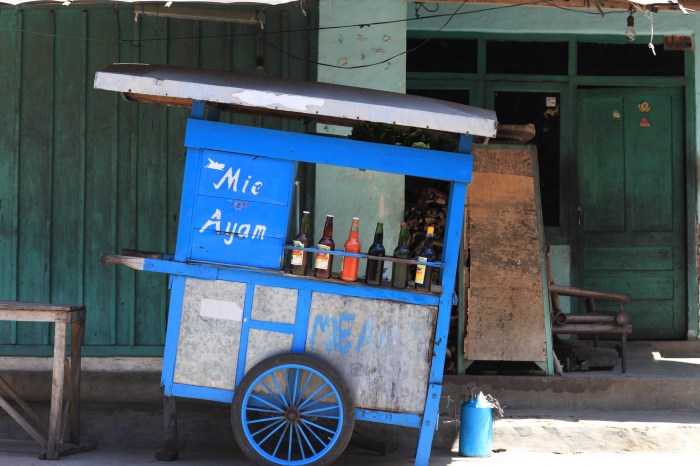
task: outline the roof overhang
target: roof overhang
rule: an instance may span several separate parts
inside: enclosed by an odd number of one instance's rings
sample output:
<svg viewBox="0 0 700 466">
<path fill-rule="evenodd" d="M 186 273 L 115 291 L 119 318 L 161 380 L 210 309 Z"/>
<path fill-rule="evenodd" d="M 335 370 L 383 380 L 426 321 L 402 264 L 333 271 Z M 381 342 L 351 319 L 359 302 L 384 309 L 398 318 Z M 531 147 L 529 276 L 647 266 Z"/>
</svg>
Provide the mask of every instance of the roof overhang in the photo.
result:
<svg viewBox="0 0 700 466">
<path fill-rule="evenodd" d="M 150 3 L 169 6 L 172 3 L 201 3 L 234 4 L 258 4 L 275 5 L 294 2 L 300 0 L 164 0 L 160 1 L 126 0 L 0 0 L 0 4 L 9 4 L 13 5 L 28 4 L 51 4 L 59 3 L 63 5 L 94 3 Z"/>
<path fill-rule="evenodd" d="M 290 118 L 300 118 L 318 122 L 352 126 L 360 122 L 382 123 L 401 128 L 421 128 L 432 132 L 473 135 L 491 138 L 496 136 L 497 119 L 494 111 L 418 96 L 334 84 L 268 77 L 259 75 L 145 64 L 115 64 L 95 74 L 94 88 L 119 92 L 130 100 L 190 108 L 192 101 L 204 101 L 211 107 L 242 113 L 266 114 Z"/>
</svg>

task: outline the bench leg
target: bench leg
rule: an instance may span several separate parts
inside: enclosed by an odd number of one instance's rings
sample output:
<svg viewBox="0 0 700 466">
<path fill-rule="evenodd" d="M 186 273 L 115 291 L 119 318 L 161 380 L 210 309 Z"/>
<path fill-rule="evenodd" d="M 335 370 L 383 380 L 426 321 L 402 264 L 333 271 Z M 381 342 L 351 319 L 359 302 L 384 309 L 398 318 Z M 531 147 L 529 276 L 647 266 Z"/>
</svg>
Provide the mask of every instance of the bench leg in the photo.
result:
<svg viewBox="0 0 700 466">
<path fill-rule="evenodd" d="M 81 349 L 83 341 L 85 324 L 84 319 L 71 324 L 71 370 L 68 375 L 70 379 L 69 389 L 71 390 L 70 397 L 70 417 L 71 421 L 70 442 L 76 445 L 80 445 L 80 412 L 81 390 Z"/>
<path fill-rule="evenodd" d="M 50 410 L 49 425 L 49 429 L 47 443 L 46 458 L 52 460 L 57 459 L 59 455 L 58 451 L 60 447 L 57 441 L 60 438 L 65 379 L 65 365 L 66 349 L 67 323 L 63 322 L 55 322 L 54 351 Z"/>
</svg>

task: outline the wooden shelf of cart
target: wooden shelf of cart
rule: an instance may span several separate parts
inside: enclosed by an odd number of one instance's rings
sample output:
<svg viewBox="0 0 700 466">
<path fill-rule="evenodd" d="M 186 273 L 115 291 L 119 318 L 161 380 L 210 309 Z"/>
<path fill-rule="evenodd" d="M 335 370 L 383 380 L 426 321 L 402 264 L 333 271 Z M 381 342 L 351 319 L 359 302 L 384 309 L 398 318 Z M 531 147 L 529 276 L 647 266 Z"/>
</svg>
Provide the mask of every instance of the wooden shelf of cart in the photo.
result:
<svg viewBox="0 0 700 466">
<path fill-rule="evenodd" d="M 96 87 L 125 93 L 128 98 L 192 106 L 185 139 L 187 151 L 176 252 L 172 257 L 105 256 L 103 262 L 172 275 L 172 288 L 162 378 L 165 395 L 232 403 L 233 434 L 250 456 L 281 464 L 307 464 L 326 455 L 328 459 L 340 453 L 349 439 L 354 419 L 419 428 L 416 464 L 427 464 L 437 420 L 450 311 L 458 261 L 466 187 L 471 178 L 470 138 L 465 132 L 490 137 L 495 134 L 495 115 L 488 111 L 411 96 L 322 84 L 271 80 L 221 73 L 116 64 L 96 76 Z M 297 161 L 439 179 L 451 182 L 442 262 L 433 264 L 441 269 L 438 292 L 420 292 L 290 275 L 282 272 L 292 203 L 294 174 Z M 312 116 L 325 121 L 372 121 L 407 126 L 424 126 L 427 120 L 439 131 L 459 133 L 460 153 L 441 152 L 232 125 L 208 120 L 213 101 L 218 108 Z M 277 427 L 288 429 L 299 444 L 280 457 L 279 447 L 267 447 L 261 437 L 283 443 L 283 436 L 273 434 Z M 311 418 L 332 424 L 324 432 L 331 440 L 313 448 L 314 423 L 307 423 L 309 405 L 317 406 Z M 297 401 L 318 386 L 331 391 L 320 400 Z M 257 429 L 279 414 L 280 423 L 269 426 L 269 435 Z"/>
</svg>

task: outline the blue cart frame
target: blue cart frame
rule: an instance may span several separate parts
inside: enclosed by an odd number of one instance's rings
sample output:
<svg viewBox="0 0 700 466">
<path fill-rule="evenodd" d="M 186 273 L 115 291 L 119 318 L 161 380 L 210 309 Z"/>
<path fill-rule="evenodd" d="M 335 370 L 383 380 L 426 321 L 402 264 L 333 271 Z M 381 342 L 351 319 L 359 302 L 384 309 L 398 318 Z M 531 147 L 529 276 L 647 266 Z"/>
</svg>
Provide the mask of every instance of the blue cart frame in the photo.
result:
<svg viewBox="0 0 700 466">
<path fill-rule="evenodd" d="M 396 409 L 368 409 L 354 406 L 354 419 L 415 428 L 419 430 L 415 465 L 427 465 L 434 433 L 437 426 L 448 332 L 457 270 L 467 188 L 472 173 L 471 136 L 460 134 L 457 153 L 428 150 L 240 126 L 208 120 L 215 112 L 207 112 L 207 102 L 192 99 L 192 117 L 188 120 L 185 142 L 187 149 L 177 246 L 174 256 L 164 256 L 160 259 L 128 256 L 107 256 L 105 263 L 120 264 L 139 270 L 170 274 L 171 280 L 171 297 L 162 374 L 162 384 L 166 397 L 182 397 L 231 403 L 239 386 L 246 376 L 249 336 L 254 331 L 270 332 L 291 341 L 291 354 L 304 354 L 309 346 L 309 326 L 313 299 L 319 294 L 421 307 L 428 313 L 437 310 L 431 333 L 426 393 L 421 412 L 402 412 Z M 427 264 L 440 269 L 439 292 L 421 292 L 291 275 L 283 272 L 287 224 L 292 212 L 294 169 L 298 161 L 443 180 L 450 184 L 442 261 Z M 181 324 L 188 280 L 216 281 L 236 284 L 245 296 L 240 311 L 240 334 L 234 385 L 229 389 L 177 381 L 176 365 L 183 336 Z M 221 217 L 220 210 L 203 225 L 202 206 L 209 212 L 223 201 L 207 197 L 212 183 L 205 183 L 205 168 L 224 169 L 212 158 L 232 157 L 241 163 L 272 164 L 267 174 L 283 180 L 275 198 L 263 207 L 256 207 L 268 221 L 278 226 L 267 230 L 269 240 L 262 249 L 249 233 L 250 227 L 237 235 L 234 227 L 225 231 L 218 222 Z M 253 312 L 254 292 L 259 285 L 296 294 L 295 316 L 290 323 L 256 319 Z M 213 242 L 236 237 L 239 252 L 233 263 L 224 259 L 219 247 Z M 257 199 L 244 196 L 239 188 L 234 203 L 246 208 Z M 202 235 L 209 225 L 216 224 L 210 236 Z M 333 255 L 365 257 L 335 250 Z M 307 464 L 311 461 L 298 461 L 278 464 Z M 270 185 L 268 181 L 260 181 L 258 187 Z M 309 253 L 318 252 L 316 248 L 306 248 Z M 235 183 L 243 179 L 236 173 Z M 229 172 L 229 189 L 233 180 Z"/>
</svg>

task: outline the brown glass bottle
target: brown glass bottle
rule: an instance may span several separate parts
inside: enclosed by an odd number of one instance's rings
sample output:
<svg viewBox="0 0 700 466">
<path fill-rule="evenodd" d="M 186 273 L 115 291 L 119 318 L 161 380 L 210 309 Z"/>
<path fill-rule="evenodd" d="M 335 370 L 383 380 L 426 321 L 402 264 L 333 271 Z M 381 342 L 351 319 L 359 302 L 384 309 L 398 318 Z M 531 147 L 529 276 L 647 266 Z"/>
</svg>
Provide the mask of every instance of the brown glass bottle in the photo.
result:
<svg viewBox="0 0 700 466">
<path fill-rule="evenodd" d="M 432 273 L 432 267 L 420 263 L 423 262 L 435 262 L 435 254 L 433 249 L 434 233 L 434 227 L 430 226 L 427 230 L 424 246 L 418 255 L 417 260 L 419 261 L 416 267 L 415 282 L 415 288 L 421 290 L 429 291 L 431 287 Z"/>
<path fill-rule="evenodd" d="M 384 261 L 382 260 L 375 260 L 368 258 L 366 268 L 365 280 L 367 284 L 376 285 L 381 284 Z M 373 244 L 369 247 L 368 254 L 370 256 L 381 257 L 385 257 L 385 249 L 383 245 L 383 223 L 378 222 L 376 227 Z"/>
<path fill-rule="evenodd" d="M 316 253 L 315 262 L 314 276 L 318 278 L 328 278 L 331 276 L 333 259 L 332 255 L 324 253 Z M 333 215 L 327 215 L 324 227 L 323 235 L 319 241 L 316 248 L 332 251 L 336 248 L 332 238 L 333 230 Z"/>
<path fill-rule="evenodd" d="M 296 250 L 292 250 L 291 255 L 291 273 L 297 275 L 305 275 L 307 271 L 308 259 L 309 253 L 304 251 Z M 308 248 L 310 241 L 308 236 L 308 232 L 310 220 L 310 211 L 304 211 L 303 213 L 300 230 L 294 239 L 293 244 L 295 247 Z"/>
</svg>

